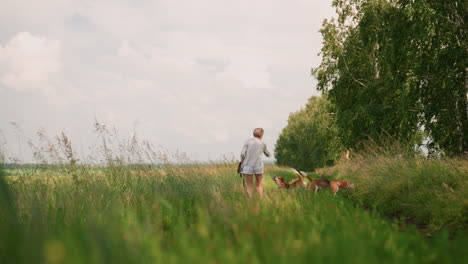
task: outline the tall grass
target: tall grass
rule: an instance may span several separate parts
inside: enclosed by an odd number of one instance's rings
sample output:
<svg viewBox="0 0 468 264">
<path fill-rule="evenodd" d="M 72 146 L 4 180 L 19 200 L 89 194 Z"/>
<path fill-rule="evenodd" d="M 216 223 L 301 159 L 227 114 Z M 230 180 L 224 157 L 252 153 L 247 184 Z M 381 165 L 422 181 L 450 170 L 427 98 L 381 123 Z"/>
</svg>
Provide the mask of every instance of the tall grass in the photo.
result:
<svg viewBox="0 0 468 264">
<path fill-rule="evenodd" d="M 347 178 L 356 183 L 356 189 L 348 193 L 347 197 L 366 207 L 375 209 L 395 218 L 401 218 L 409 222 L 416 224 L 430 232 L 446 229 L 452 232 L 466 230 L 468 226 L 468 160 L 462 158 L 458 159 L 428 158 L 418 155 L 398 151 L 399 147 L 391 146 L 379 148 L 374 146 L 363 152 L 354 154 L 351 160 L 330 168 L 321 169 L 316 172 L 321 176 Z"/>
<path fill-rule="evenodd" d="M 432 240 L 426 239 L 413 229 L 400 233 L 384 219 L 361 209 L 339 196 L 335 197 L 328 193 L 316 195 L 306 191 L 288 192 L 276 190 L 271 181 L 266 182 L 267 191 L 264 199 L 248 199 L 242 192 L 240 183 L 234 172 L 235 166 L 226 164 L 208 168 L 170 168 L 142 173 L 129 171 L 115 178 L 105 174 L 83 179 L 77 184 L 71 179 L 42 178 L 31 180 L 9 180 L 13 198 L 7 207 L 12 216 L 9 225 L 14 227 L 7 238 L 2 231 L 1 263 L 151 263 L 160 261 L 166 263 L 200 262 L 253 263 L 283 263 L 315 261 L 333 263 L 420 263 L 461 262 L 467 256 L 464 252 L 464 241 L 460 238 L 450 242 L 446 236 L 440 236 Z M 275 175 L 274 171 L 267 176 Z"/>
</svg>

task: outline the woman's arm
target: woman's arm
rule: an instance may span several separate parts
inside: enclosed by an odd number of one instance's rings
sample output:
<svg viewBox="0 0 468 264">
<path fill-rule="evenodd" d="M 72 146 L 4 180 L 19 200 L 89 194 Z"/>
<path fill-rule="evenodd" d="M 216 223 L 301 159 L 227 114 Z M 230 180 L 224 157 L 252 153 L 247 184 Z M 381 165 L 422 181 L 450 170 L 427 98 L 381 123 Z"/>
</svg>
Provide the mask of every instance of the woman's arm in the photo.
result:
<svg viewBox="0 0 468 264">
<path fill-rule="evenodd" d="M 268 157 L 272 156 L 271 155 L 267 148 L 265 143 L 264 142 L 264 146 L 263 153 Z"/>
<path fill-rule="evenodd" d="M 248 146 L 247 142 L 246 142 L 243 147 L 241 151 L 240 158 L 241 158 L 241 162 L 245 159 L 247 152 Z"/>
</svg>

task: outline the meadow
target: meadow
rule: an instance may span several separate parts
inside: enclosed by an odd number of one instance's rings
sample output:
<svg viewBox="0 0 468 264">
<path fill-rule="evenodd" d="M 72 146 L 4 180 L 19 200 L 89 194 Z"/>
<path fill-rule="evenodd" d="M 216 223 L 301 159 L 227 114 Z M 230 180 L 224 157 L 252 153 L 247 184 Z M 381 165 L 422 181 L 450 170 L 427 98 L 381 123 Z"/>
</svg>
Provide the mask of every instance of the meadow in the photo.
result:
<svg viewBox="0 0 468 264">
<path fill-rule="evenodd" d="M 424 159 L 418 156 L 401 157 L 390 151 L 373 148 L 366 154 L 353 154 L 351 161 L 310 172 L 311 177 L 347 178 L 356 183 L 355 190 L 342 190 L 335 196 L 325 190 L 315 194 L 307 190 L 279 190 L 271 178 L 280 175 L 291 181 L 295 176 L 288 168 L 268 165 L 264 177 L 265 196 L 250 199 L 245 195 L 235 160 L 227 158 L 219 161 L 202 164 L 190 161 L 183 153 L 169 153 L 141 140 L 135 135 L 127 140 L 121 140 L 104 126 L 96 122 L 95 127 L 100 142 L 85 160 L 78 157 L 65 133 L 51 139 L 38 131 L 39 143 L 29 142 L 36 164 L 24 164 L 10 157 L 16 164 L 0 162 L 0 204 L 0 263 L 263 263 L 459 263 L 468 263 L 467 198 L 468 164 L 466 160 Z"/>
<path fill-rule="evenodd" d="M 167 164 L 160 167 L 112 165 L 97 168 L 92 166 L 67 166 L 41 169 L 3 170 L 0 180 L 0 263 L 312 263 L 464 263 L 468 261 L 466 227 L 459 227 L 454 235 L 444 228 L 430 238 L 419 231 L 416 225 L 390 220 L 378 210 L 366 210 L 352 198 L 355 191 L 361 189 L 341 191 L 335 196 L 328 192 L 322 192 L 316 195 L 306 190 L 288 191 L 277 189 L 271 178 L 275 176 L 285 176 L 290 179 L 294 176 L 288 169 L 272 166 L 267 167 L 265 177 L 265 197 L 249 199 L 243 192 L 241 179 L 236 174 L 236 164 L 227 162 L 206 165 L 178 166 Z"/>
</svg>

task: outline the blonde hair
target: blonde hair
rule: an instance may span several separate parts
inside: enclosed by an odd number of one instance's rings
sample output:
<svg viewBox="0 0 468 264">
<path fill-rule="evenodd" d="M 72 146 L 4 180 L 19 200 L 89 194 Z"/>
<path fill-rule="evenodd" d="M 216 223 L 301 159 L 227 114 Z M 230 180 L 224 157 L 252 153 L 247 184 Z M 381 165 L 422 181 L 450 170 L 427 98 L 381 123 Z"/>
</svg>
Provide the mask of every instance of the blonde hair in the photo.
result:
<svg viewBox="0 0 468 264">
<path fill-rule="evenodd" d="M 264 132 L 264 129 L 262 128 L 255 128 L 253 131 L 253 136 L 258 138 L 263 136 Z"/>
</svg>

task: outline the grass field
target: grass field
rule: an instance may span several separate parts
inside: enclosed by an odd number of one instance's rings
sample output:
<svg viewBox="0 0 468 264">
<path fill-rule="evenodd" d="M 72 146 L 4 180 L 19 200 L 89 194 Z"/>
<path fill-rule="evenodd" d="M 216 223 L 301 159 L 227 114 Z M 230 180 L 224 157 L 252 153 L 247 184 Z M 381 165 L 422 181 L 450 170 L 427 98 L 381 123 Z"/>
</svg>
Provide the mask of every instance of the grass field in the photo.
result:
<svg viewBox="0 0 468 264">
<path fill-rule="evenodd" d="M 265 177 L 265 194 L 263 198 L 248 199 L 243 193 L 241 180 L 235 173 L 236 166 L 232 164 L 214 164 L 182 168 L 168 165 L 160 169 L 131 169 L 121 166 L 93 169 L 79 168 L 70 173 L 43 170 L 34 172 L 41 176 L 21 175 L 3 177 L 0 181 L 0 263 L 313 263 L 468 263 L 466 230 L 460 229 L 451 237 L 447 231 L 442 231 L 430 238 L 424 235 L 413 226 L 406 226 L 404 232 L 399 231 L 404 223 L 390 222 L 376 210 L 365 210 L 350 197 L 352 190 L 340 191 L 336 197 L 325 191 L 316 195 L 304 190 L 292 191 L 278 190 L 270 178 L 281 175 L 292 178 L 292 174 L 285 168 L 268 167 Z"/>
</svg>

